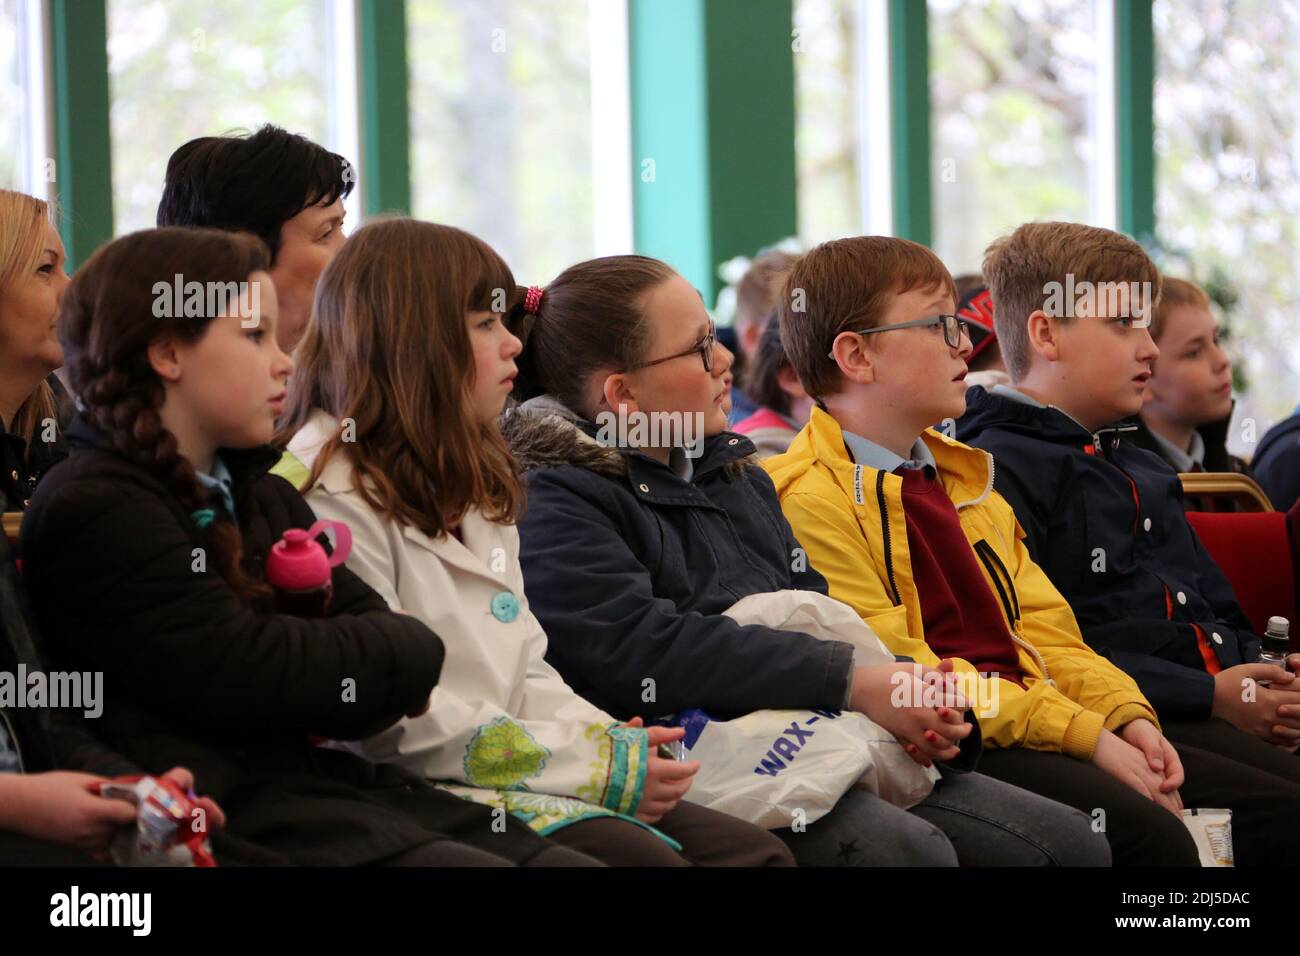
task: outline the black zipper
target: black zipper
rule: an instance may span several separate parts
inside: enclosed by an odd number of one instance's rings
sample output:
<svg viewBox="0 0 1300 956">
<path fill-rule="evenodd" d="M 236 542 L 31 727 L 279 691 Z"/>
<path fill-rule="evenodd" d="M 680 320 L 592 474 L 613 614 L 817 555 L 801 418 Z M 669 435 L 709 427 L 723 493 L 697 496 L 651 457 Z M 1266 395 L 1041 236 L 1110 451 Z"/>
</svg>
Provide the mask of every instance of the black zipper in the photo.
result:
<svg viewBox="0 0 1300 956">
<path fill-rule="evenodd" d="M 891 539 L 887 506 L 884 490 L 885 471 L 881 470 L 877 472 L 876 490 L 882 525 L 884 554 L 887 577 L 892 593 L 894 607 L 902 604 L 901 598 L 895 582 L 892 555 Z"/>
<path fill-rule="evenodd" d="M 974 547 L 994 583 L 1004 607 L 1008 620 L 1014 623 L 1020 620 L 1020 610 L 1016 593 L 1011 577 L 996 553 L 986 540 L 980 539 Z M 1005 578 L 1006 587 L 1002 586 Z"/>
</svg>

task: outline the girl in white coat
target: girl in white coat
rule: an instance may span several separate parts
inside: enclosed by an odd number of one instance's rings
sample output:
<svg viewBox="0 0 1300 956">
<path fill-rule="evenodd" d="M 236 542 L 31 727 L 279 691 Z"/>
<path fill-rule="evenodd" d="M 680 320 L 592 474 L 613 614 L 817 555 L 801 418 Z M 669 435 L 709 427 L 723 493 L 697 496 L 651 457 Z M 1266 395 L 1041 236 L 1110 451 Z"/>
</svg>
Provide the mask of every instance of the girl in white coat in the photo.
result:
<svg viewBox="0 0 1300 956">
<path fill-rule="evenodd" d="M 755 826 L 681 801 L 699 764 L 659 756 L 659 746 L 682 737 L 683 730 L 620 723 L 573 692 L 544 658 L 547 640 L 525 597 L 514 522 L 524 504 L 516 466 L 495 425 L 513 383 L 520 344 L 501 321 L 520 294 L 505 263 L 481 241 L 455 228 L 394 218 L 359 229 L 323 274 L 317 290 L 315 314 L 302 343 L 281 436 L 288 439 L 290 472 L 319 516 L 348 523 L 354 543 L 347 564 L 395 607 L 421 618 L 446 644 L 446 664 L 426 715 L 405 720 L 359 746 L 368 758 L 406 765 L 468 799 L 515 814 L 544 835 L 615 865 L 790 864 L 791 858 L 779 840 Z"/>
</svg>

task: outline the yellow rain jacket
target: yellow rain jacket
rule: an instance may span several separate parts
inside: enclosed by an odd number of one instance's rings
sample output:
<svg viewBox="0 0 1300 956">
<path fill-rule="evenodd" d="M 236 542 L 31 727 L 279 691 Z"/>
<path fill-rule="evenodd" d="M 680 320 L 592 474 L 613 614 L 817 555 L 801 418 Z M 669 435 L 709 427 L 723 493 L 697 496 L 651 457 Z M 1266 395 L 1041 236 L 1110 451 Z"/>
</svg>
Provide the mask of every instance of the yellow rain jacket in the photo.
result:
<svg viewBox="0 0 1300 956">
<path fill-rule="evenodd" d="M 1086 646 L 1069 605 L 1029 555 L 1013 510 L 993 488 L 994 462 L 989 455 L 928 429 L 922 436 L 937 462 L 937 478 L 954 504 L 963 529 L 1002 608 L 1018 650 L 1025 688 L 1005 679 L 980 677 L 970 663 L 954 658 L 954 669 L 978 687 L 978 700 L 997 703 L 977 712 L 986 745 L 1050 751 L 1090 760 L 1103 727 L 1115 731 L 1134 719 L 1145 718 L 1159 726 L 1155 712 L 1131 677 Z M 853 463 L 838 423 L 826 411 L 817 407 L 786 453 L 761 462 L 775 483 L 785 514 L 810 564 L 826 578 L 831 596 L 853 607 L 893 652 L 932 667 L 940 662 L 925 641 L 920 602 L 912 572 L 900 476 Z"/>
</svg>

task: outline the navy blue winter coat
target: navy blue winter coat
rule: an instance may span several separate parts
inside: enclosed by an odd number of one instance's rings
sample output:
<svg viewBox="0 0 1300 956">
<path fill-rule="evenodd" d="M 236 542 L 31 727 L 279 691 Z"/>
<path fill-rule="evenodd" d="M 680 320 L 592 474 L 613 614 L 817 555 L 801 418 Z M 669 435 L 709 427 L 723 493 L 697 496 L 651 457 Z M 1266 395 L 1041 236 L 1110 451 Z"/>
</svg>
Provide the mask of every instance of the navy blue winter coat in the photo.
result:
<svg viewBox="0 0 1300 956">
<path fill-rule="evenodd" d="M 1122 438 L 1115 428 L 1092 434 L 1060 410 L 1032 406 L 976 387 L 967 392 L 967 412 L 957 423 L 957 438 L 994 454 L 996 489 L 1014 508 L 1031 554 L 1072 606 L 1086 642 L 1133 676 L 1162 719 L 1198 719 L 1211 714 L 1214 684 L 1202 655 L 1201 640 L 1223 668 L 1257 660 L 1260 645 L 1228 582 L 1185 518 L 1180 478 L 1162 458 Z"/>
<path fill-rule="evenodd" d="M 766 708 L 843 708 L 853 665 L 851 645 L 756 625 L 739 625 L 721 613 L 749 594 L 788 589 L 827 591 L 825 579 L 808 565 L 781 510 L 771 479 L 751 459 L 755 447 L 743 436 L 725 432 L 707 439 L 689 482 L 649 455 L 600 445 L 589 422 L 576 422 L 553 404 L 510 412 L 502 428 L 527 476 L 528 504 L 519 528 L 527 598 L 548 635 L 548 658 L 575 690 L 615 716 L 654 718 L 697 706 L 722 719 Z"/>
<path fill-rule="evenodd" d="M 1253 457 L 1252 464 L 1254 476 L 1267 493 L 1274 507 L 1281 511 L 1289 511 L 1300 498 L 1300 409 L 1297 413 L 1273 426 L 1263 437 Z"/>
</svg>

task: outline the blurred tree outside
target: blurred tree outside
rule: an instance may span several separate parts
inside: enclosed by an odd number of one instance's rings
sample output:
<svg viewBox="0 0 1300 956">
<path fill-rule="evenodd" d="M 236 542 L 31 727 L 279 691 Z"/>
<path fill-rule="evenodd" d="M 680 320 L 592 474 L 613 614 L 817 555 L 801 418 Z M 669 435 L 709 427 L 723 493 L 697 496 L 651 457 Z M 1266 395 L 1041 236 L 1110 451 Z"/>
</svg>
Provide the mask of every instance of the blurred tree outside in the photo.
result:
<svg viewBox="0 0 1300 956">
<path fill-rule="evenodd" d="M 573 0 L 408 0 L 408 54 L 410 61 L 413 212 L 420 217 L 461 227 L 484 239 L 504 257 L 522 284 L 546 284 L 567 266 L 594 255 L 590 60 L 587 3 Z"/>
<path fill-rule="evenodd" d="M 984 248 L 993 238 L 1026 220 L 1052 218 L 1088 220 L 1094 147 L 1092 99 L 1096 82 L 1093 0 L 929 0 L 932 183 L 935 249 L 954 273 L 978 270 Z M 796 53 L 797 141 L 800 238 L 808 244 L 862 231 L 858 155 L 857 0 L 796 0 L 794 25 L 802 51 Z"/>
<path fill-rule="evenodd" d="M 1059 219 L 1088 223 L 1095 157 L 1094 116 L 1097 40 L 1093 0 L 929 0 L 934 248 L 954 274 L 979 271 L 985 248 L 992 240 L 1026 221 Z"/>
<path fill-rule="evenodd" d="M 1300 66 L 1294 53 L 1300 38 L 1300 5 L 1294 0 L 1155 0 L 1154 19 L 1157 60 L 1155 107 L 1157 171 L 1156 219 L 1159 261 L 1166 272 L 1201 283 L 1215 300 L 1231 334 L 1229 350 L 1237 364 L 1237 384 L 1250 386 L 1240 399 L 1229 447 L 1249 456 L 1269 424 L 1289 414 L 1300 400 L 1300 343 L 1296 319 L 1300 296 L 1297 268 L 1300 255 Z"/>
</svg>

